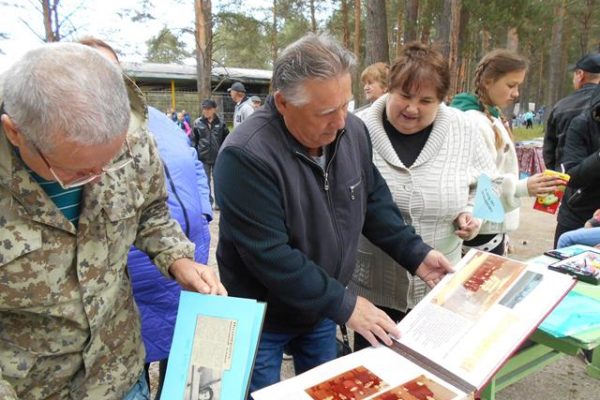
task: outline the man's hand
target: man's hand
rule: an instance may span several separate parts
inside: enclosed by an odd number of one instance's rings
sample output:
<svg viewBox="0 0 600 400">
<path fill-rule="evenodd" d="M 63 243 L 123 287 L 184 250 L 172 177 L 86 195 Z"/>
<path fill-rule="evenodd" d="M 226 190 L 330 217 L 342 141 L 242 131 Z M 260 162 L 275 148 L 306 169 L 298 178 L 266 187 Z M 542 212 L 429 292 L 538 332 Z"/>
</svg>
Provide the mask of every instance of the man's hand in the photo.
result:
<svg viewBox="0 0 600 400">
<path fill-rule="evenodd" d="M 221 283 L 214 270 L 204 265 L 195 262 L 189 259 L 184 258 L 174 261 L 169 268 L 169 272 L 184 289 L 194 291 L 205 294 L 220 295 L 227 296 L 227 291 Z"/>
<path fill-rule="evenodd" d="M 425 283 L 431 287 L 435 286 L 447 273 L 454 272 L 452 266 L 443 254 L 435 250 L 431 250 L 416 270 L 416 275 L 420 277 Z"/>
<path fill-rule="evenodd" d="M 469 240 L 476 236 L 479 231 L 481 224 L 480 220 L 474 218 L 470 212 L 461 212 L 454 221 L 454 223 L 457 229 L 454 233 L 460 238 L 464 240 Z"/>
<path fill-rule="evenodd" d="M 379 342 L 377 338 L 388 346 L 392 346 L 392 339 L 388 336 L 391 335 L 399 339 L 400 333 L 393 320 L 383 311 L 378 308 L 366 299 L 358 295 L 356 304 L 350 318 L 347 322 L 348 327 L 362 335 L 372 346 L 378 346 Z"/>
</svg>

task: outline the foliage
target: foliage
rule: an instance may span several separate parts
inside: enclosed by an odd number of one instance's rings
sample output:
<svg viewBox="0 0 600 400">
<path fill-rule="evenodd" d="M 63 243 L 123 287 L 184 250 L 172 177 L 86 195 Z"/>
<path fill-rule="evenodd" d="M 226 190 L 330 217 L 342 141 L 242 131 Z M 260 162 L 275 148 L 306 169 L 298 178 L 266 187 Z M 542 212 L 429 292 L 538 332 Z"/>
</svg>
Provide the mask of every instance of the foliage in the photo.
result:
<svg viewBox="0 0 600 400">
<path fill-rule="evenodd" d="M 242 14 L 225 11 L 226 12 L 217 12 L 214 27 L 213 46 L 213 58 L 217 64 L 229 67 L 239 67 L 264 69 L 269 67 L 270 54 L 269 45 L 269 40 L 266 27 L 264 23 L 253 17 Z"/>
<path fill-rule="evenodd" d="M 182 41 L 165 26 L 161 30 L 157 35 L 151 38 L 146 42 L 148 49 L 145 61 L 159 63 L 176 63 L 181 64 L 184 59 L 190 56 L 190 54 L 185 48 L 185 43 Z"/>
<path fill-rule="evenodd" d="M 133 22 L 144 22 L 156 19 L 154 15 L 150 12 L 154 7 L 151 0 L 141 0 L 132 8 L 126 8 L 118 12 L 119 16 L 124 17 L 129 19 Z"/>
</svg>

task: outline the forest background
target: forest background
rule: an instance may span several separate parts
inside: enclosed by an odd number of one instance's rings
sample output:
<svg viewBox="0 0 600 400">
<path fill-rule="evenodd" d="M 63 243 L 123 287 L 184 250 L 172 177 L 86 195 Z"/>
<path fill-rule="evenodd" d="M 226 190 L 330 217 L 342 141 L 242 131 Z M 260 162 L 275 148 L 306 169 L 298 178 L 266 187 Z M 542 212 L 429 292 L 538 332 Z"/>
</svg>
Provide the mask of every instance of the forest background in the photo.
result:
<svg viewBox="0 0 600 400">
<path fill-rule="evenodd" d="M 90 34 L 103 38 L 116 47 L 123 61 L 129 60 L 168 63 L 197 64 L 199 98 L 210 97 L 210 72 L 213 66 L 270 69 L 279 52 L 286 46 L 308 32 L 329 32 L 355 53 L 359 62 L 357 74 L 366 66 L 376 61 L 392 62 L 402 45 L 412 40 L 435 43 L 448 58 L 452 77 L 450 95 L 472 88 L 473 71 L 480 57 L 493 48 L 504 47 L 519 51 L 530 60 L 529 74 L 521 90 L 520 109 L 549 107 L 572 90 L 569 66 L 586 53 L 600 51 L 600 9 L 598 0 L 295 0 L 153 0 L 121 1 L 110 22 L 118 26 L 99 31 L 89 30 L 81 16 L 98 5 L 94 1 L 56 0 L 29 0 L 25 1 L 0 1 L 1 16 L 25 27 L 41 42 L 71 40 Z M 154 33 L 145 31 L 147 38 L 142 49 L 133 47 L 124 31 L 143 30 L 149 21 L 162 22 Z M 0 55 L 6 48 L 6 43 L 20 40 L 3 22 L 0 26 Z M 354 78 L 354 94 L 359 104 L 365 101 L 358 80 Z M 163 17 L 170 11 L 177 11 L 176 22 L 170 22 Z"/>
</svg>

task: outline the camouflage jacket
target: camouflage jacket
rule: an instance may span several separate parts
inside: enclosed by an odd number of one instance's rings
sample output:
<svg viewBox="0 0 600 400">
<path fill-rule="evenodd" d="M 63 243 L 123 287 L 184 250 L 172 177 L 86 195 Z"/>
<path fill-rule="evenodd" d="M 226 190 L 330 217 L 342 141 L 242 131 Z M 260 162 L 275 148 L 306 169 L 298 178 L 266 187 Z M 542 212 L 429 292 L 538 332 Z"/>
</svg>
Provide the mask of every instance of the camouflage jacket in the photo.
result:
<svg viewBox="0 0 600 400">
<path fill-rule="evenodd" d="M 170 218 L 166 203 L 163 168 L 155 145 L 147 131 L 145 106 L 134 87 L 130 87 L 132 118 L 128 138 L 134 161 L 121 170 L 106 174 L 99 181 L 84 187 L 78 230 L 69 222 L 25 169 L 0 127 L 0 399 L 121 399 L 141 375 L 144 358 L 144 350 L 140 335 L 140 324 L 126 270 L 127 256 L 131 243 L 146 252 L 165 275 L 173 260 L 185 257 L 193 259 L 194 245 L 186 239 L 178 224 Z M 117 157 L 127 157 L 124 149 Z"/>
</svg>

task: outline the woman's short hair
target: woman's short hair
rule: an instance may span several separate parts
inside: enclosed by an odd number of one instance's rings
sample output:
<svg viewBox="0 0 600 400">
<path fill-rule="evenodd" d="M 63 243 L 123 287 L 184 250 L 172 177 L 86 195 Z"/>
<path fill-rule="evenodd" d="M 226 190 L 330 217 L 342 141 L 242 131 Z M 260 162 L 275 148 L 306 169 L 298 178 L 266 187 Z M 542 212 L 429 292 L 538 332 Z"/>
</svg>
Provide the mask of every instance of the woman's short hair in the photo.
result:
<svg viewBox="0 0 600 400">
<path fill-rule="evenodd" d="M 433 84 L 436 90 L 437 96 L 440 101 L 444 99 L 448 92 L 450 84 L 450 74 L 448 64 L 446 58 L 436 49 L 421 42 L 415 41 L 405 45 L 391 67 L 389 81 L 388 91 L 401 90 L 406 93 L 410 93 L 414 90 L 418 90 L 423 86 L 427 84 Z"/>
<path fill-rule="evenodd" d="M 379 83 L 382 88 L 387 88 L 388 84 L 389 66 L 385 63 L 381 62 L 377 62 L 368 66 L 363 70 L 361 74 L 360 79 L 363 84 L 367 83 L 367 81 L 375 82 Z"/>
</svg>

